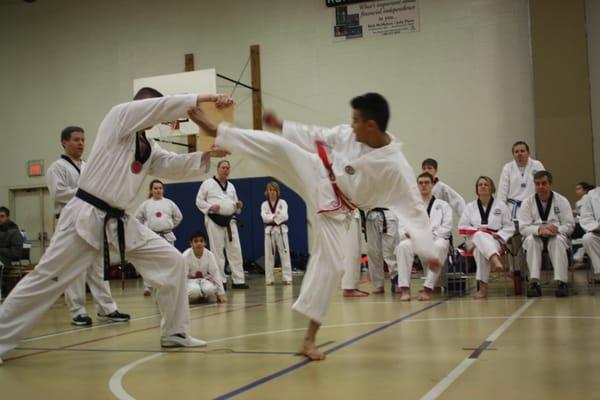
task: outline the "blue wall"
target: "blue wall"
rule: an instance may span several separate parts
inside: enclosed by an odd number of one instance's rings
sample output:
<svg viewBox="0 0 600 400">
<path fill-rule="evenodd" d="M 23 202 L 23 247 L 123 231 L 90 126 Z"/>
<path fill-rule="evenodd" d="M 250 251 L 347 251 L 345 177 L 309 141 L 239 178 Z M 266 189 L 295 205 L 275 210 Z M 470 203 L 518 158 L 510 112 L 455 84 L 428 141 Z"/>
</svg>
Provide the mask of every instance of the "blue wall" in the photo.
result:
<svg viewBox="0 0 600 400">
<path fill-rule="evenodd" d="M 238 217 L 240 225 L 238 225 L 243 256 L 245 260 L 255 261 L 264 255 L 264 227 L 260 214 L 260 207 L 265 198 L 264 192 L 267 183 L 276 179 L 268 177 L 232 179 L 230 181 L 234 184 L 239 198 L 244 204 L 242 212 Z M 192 233 L 199 230 L 206 233 L 204 225 L 204 216 L 195 205 L 195 201 L 198 190 L 202 182 L 189 182 L 187 183 L 175 183 L 165 185 L 165 196 L 177 204 L 183 215 L 183 222 L 173 231 L 177 237 L 175 245 L 182 252 L 189 247 L 188 241 Z M 290 251 L 301 254 L 308 254 L 307 220 L 306 215 L 306 205 L 299 195 L 280 182 L 281 196 L 289 205 L 289 233 Z"/>
</svg>

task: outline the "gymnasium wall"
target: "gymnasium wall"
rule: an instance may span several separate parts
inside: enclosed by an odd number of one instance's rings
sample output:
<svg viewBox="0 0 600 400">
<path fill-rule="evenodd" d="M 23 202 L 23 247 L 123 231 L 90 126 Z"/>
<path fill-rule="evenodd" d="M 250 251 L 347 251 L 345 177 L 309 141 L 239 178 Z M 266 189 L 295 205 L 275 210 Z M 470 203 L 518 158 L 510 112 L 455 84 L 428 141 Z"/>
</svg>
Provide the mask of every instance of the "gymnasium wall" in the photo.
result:
<svg viewBox="0 0 600 400">
<path fill-rule="evenodd" d="M 260 44 L 265 108 L 276 110 L 283 117 L 327 126 L 350 121 L 349 98 L 368 91 L 384 93 L 393 108 L 389 130 L 403 142 L 405 154 L 415 169 L 426 156 L 439 159 L 441 178 L 471 201 L 475 177 L 482 174 L 498 179 L 502 165 L 511 159 L 510 145 L 519 138 L 533 144 L 533 108 L 528 26 L 528 2 L 524 0 L 419 0 L 421 31 L 372 39 L 359 39 L 338 43 L 332 41 L 333 10 L 326 8 L 323 0 L 245 0 L 211 1 L 180 0 L 169 2 L 158 0 L 101 1 L 87 0 L 41 0 L 31 4 L 17 1 L 0 1 L 0 51 L 3 56 L 0 65 L 0 111 L 2 150 L 0 161 L 0 203 L 7 203 L 9 188 L 46 184 L 43 178 L 27 178 L 25 165 L 28 159 L 46 159 L 46 167 L 60 154 L 59 133 L 64 126 L 77 123 L 87 129 L 88 153 L 94 139 L 96 129 L 111 106 L 131 98 L 133 78 L 179 72 L 184 70 L 184 53 L 194 53 L 197 69 L 215 67 L 220 74 L 238 78 L 248 58 L 250 44 Z M 244 127 L 251 127 L 250 93 L 241 87 L 233 93 L 238 103 L 237 123 Z M 232 160 L 232 177 L 269 176 L 269 172 L 234 156 Z M 231 94 L 231 84 L 219 80 L 219 91 Z M 242 75 L 243 82 L 250 82 L 249 68 Z"/>
</svg>

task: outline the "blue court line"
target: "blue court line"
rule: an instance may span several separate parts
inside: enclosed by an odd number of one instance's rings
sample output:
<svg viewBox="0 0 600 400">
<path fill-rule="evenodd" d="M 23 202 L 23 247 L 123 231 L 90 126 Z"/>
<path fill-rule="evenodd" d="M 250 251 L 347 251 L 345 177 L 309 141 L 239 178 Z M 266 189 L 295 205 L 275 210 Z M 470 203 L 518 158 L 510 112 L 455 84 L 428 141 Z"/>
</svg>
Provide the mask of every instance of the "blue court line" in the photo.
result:
<svg viewBox="0 0 600 400">
<path fill-rule="evenodd" d="M 488 340 L 484 340 L 479 347 L 474 350 L 468 358 L 471 359 L 477 359 L 492 343 L 492 341 Z"/>
<path fill-rule="evenodd" d="M 270 381 L 296 370 L 312 362 L 312 360 L 306 358 L 302 361 L 252 382 L 239 388 L 214 398 L 216 400 L 222 400 L 229 399 Z M 367 332 L 340 344 L 324 352 L 325 355 L 328 355 L 376 333 L 386 329 L 412 317 L 435 307 L 446 302 L 448 300 L 443 300 L 429 305 L 423 308 L 405 315 L 399 318 Z"/>
</svg>

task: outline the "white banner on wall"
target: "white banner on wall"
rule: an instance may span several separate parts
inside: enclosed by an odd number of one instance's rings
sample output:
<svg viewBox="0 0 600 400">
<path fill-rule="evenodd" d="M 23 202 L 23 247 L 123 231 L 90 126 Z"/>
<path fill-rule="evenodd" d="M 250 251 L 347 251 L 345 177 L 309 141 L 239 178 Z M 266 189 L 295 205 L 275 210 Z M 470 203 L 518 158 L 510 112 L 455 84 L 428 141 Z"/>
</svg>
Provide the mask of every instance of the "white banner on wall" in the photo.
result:
<svg viewBox="0 0 600 400">
<path fill-rule="evenodd" d="M 362 3 L 335 7 L 333 12 L 334 21 L 333 32 L 335 41 L 365 37 L 372 37 L 409 32 L 415 32 L 419 31 L 419 23 L 418 0 L 379 0 Z"/>
</svg>

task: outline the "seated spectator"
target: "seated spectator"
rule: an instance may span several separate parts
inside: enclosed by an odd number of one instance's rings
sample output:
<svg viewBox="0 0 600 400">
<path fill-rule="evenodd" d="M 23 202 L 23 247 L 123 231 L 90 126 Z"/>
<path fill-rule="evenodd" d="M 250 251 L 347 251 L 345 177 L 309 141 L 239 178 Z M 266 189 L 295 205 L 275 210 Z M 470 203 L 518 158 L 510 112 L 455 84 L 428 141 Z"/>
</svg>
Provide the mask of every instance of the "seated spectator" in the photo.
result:
<svg viewBox="0 0 600 400">
<path fill-rule="evenodd" d="M 583 181 L 578 183 L 575 188 L 575 192 L 578 199 L 576 203 L 575 208 L 573 211 L 574 216 L 576 225 L 573 234 L 571 235 L 571 239 L 581 239 L 586 232 L 581 226 L 579 220 L 581 214 L 581 210 L 585 197 L 589 191 L 593 190 L 596 187 L 587 182 Z M 574 263 L 574 268 L 580 268 L 584 266 L 583 260 L 585 255 L 585 250 L 583 246 L 579 246 L 579 247 L 573 256 Z"/>
<path fill-rule="evenodd" d="M 433 183 L 432 195 L 438 199 L 447 202 L 452 208 L 454 215 L 461 216 L 465 207 L 465 202 L 462 196 L 448 185 L 440 180 L 437 176 L 438 170 L 438 162 L 434 159 L 428 158 L 422 161 L 422 171 L 427 172 L 432 175 L 434 180 Z"/>
<path fill-rule="evenodd" d="M 554 279 L 558 282 L 556 297 L 568 297 L 568 261 L 567 251 L 570 245 L 569 237 L 574 228 L 574 219 L 569 201 L 563 196 L 552 190 L 552 174 L 547 171 L 539 171 L 534 174 L 535 193 L 524 200 L 521 208 L 518 213 L 520 234 L 524 237 L 523 247 L 526 253 L 526 258 L 530 273 L 530 285 L 528 291 L 528 297 L 541 297 L 541 287 L 539 283 L 542 260 L 542 252 L 546 246 L 549 258 L 554 270 Z"/>
<path fill-rule="evenodd" d="M 206 240 L 202 233 L 197 232 L 192 235 L 190 242 L 191 247 L 184 252 L 183 255 L 187 271 L 188 281 L 187 288 L 189 301 L 192 302 L 204 300 L 205 301 L 216 301 L 220 303 L 226 302 L 226 297 L 222 278 L 216 263 L 216 259 L 211 251 L 205 248 Z"/>
<path fill-rule="evenodd" d="M 596 281 L 600 280 L 600 187 L 589 191 L 583 199 L 579 221 L 582 227 L 586 232 L 583 238 L 583 246 L 590 259 L 594 272 L 594 278 Z"/>
<path fill-rule="evenodd" d="M 23 239 L 18 225 L 9 219 L 10 213 L 9 209 L 3 206 L 0 209 L 0 262 L 6 266 L 10 266 L 13 260 L 19 260 L 21 253 L 22 253 Z"/>
<path fill-rule="evenodd" d="M 491 266 L 493 271 L 501 271 L 505 269 L 500 258 L 502 246 L 513 236 L 515 229 L 509 208 L 502 202 L 494 198 L 495 188 L 493 180 L 486 176 L 481 176 L 477 179 L 475 188 L 478 199 L 467 204 L 459 222 L 459 233 L 466 236 L 466 249 L 472 251 L 477 266 L 476 277 L 480 288 L 474 295 L 474 299 L 486 299 L 488 292 L 488 282 Z"/>
</svg>

